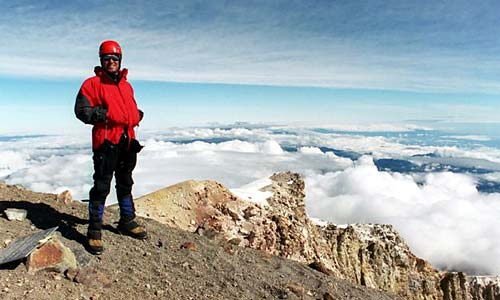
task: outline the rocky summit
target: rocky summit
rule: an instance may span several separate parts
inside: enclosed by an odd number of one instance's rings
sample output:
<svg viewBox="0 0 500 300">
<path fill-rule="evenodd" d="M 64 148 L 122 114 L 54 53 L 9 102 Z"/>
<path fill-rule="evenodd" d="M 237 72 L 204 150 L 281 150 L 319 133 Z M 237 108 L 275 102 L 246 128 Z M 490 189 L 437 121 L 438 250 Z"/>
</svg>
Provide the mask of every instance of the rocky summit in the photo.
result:
<svg viewBox="0 0 500 300">
<path fill-rule="evenodd" d="M 266 203 L 252 203 L 239 197 L 215 181 L 186 181 L 141 197 L 135 204 L 140 215 L 188 231 L 219 240 L 226 244 L 255 249 L 270 254 L 297 261 L 331 277 L 344 279 L 354 284 L 369 287 L 397 295 L 403 299 L 448 300 L 496 300 L 500 299 L 499 279 L 494 277 L 482 277 L 468 276 L 463 273 L 442 272 L 436 269 L 428 262 L 414 255 L 406 243 L 392 226 L 380 224 L 355 224 L 343 226 L 332 224 L 317 224 L 307 216 L 305 208 L 304 182 L 298 174 L 288 172 L 272 174 L 268 183 L 260 188 L 259 192 L 270 192 Z"/>
<path fill-rule="evenodd" d="M 183 202 L 191 199 L 205 199 L 213 194 L 209 189 L 205 195 L 203 187 L 191 189 L 199 185 L 193 182 L 175 187 L 172 199 L 177 199 L 172 203 L 165 202 L 163 208 L 170 207 L 171 211 L 166 212 L 172 222 L 167 224 L 178 224 L 191 230 L 184 230 L 160 223 L 152 219 L 137 218 L 149 231 L 149 239 L 143 241 L 120 235 L 116 229 L 118 215 L 113 208 L 105 208 L 103 238 L 105 250 L 101 256 L 90 255 L 85 249 L 87 206 L 66 195 L 58 195 L 32 192 L 19 186 L 0 185 L 0 212 L 13 208 L 27 211 L 26 218 L 22 220 L 8 220 L 6 216 L 0 217 L 0 253 L 20 238 L 33 235 L 58 226 L 57 232 L 42 244 L 28 257 L 0 266 L 0 299 L 77 299 L 81 300 L 100 299 L 236 299 L 249 300 L 264 299 L 349 300 L 378 300 L 401 299 L 395 295 L 352 283 L 316 270 L 304 263 L 291 260 L 260 250 L 243 247 L 244 240 L 225 239 L 207 224 L 198 226 L 207 222 L 212 211 L 190 211 L 191 205 L 196 206 L 194 202 Z M 213 203 L 223 204 L 226 190 L 219 184 L 213 183 L 213 191 L 217 190 L 222 193 L 214 196 Z M 222 206 L 216 211 L 224 211 L 227 216 L 237 217 Z M 259 217 L 248 210 L 246 216 L 250 219 Z M 277 240 L 267 246 L 279 246 L 283 241 Z M 187 195 L 196 190 L 202 191 L 199 195 Z M 294 246 L 285 249 L 293 252 Z M 159 216 L 164 213 L 157 211 Z"/>
</svg>

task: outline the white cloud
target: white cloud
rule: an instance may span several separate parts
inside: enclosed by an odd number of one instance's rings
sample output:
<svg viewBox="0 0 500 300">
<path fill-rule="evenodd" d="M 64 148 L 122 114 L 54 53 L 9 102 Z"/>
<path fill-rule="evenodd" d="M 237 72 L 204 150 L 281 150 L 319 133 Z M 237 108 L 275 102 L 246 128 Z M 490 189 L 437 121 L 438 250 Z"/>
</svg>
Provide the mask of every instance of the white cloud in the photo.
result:
<svg viewBox="0 0 500 300">
<path fill-rule="evenodd" d="M 315 147 L 300 147 L 299 150 L 300 153 L 305 154 L 313 154 L 311 155 L 318 154 L 323 154 L 323 153 L 319 148 Z"/>
<path fill-rule="evenodd" d="M 28 167 L 27 161 L 29 158 L 29 154 L 10 150 L 6 151 L 0 151 L 0 176 L 6 176 L 15 171 L 24 168 Z"/>
<path fill-rule="evenodd" d="M 497 182 L 499 182 L 500 184 L 500 172 L 491 172 L 493 173 L 489 173 L 481 175 L 480 177 L 486 180 Z"/>
<path fill-rule="evenodd" d="M 315 125 L 301 124 L 296 127 L 303 128 L 318 128 L 331 130 L 335 131 L 360 132 L 408 132 L 418 130 L 432 130 L 432 128 L 424 126 L 412 124 L 396 124 L 382 123 L 360 124 L 343 124 L 313 123 Z"/>
<path fill-rule="evenodd" d="M 31 162 L 28 168 L 22 168 L 14 174 L 15 178 L 9 179 L 37 191 L 59 193 L 68 189 L 72 191 L 74 195 L 79 196 L 79 199 L 86 198 L 89 190 L 91 186 L 91 182 L 83 179 L 92 177 L 92 169 L 90 168 L 92 161 L 90 155 L 80 154 L 68 154 L 63 156 L 51 156 L 38 162 Z"/>
<path fill-rule="evenodd" d="M 266 153 L 272 155 L 274 154 L 275 155 L 283 154 L 283 151 L 281 147 L 277 142 L 273 140 L 269 140 L 260 146 L 261 152 Z"/>
<path fill-rule="evenodd" d="M 443 138 L 448 138 L 459 139 L 477 141 L 489 141 L 492 139 L 488 137 L 481 135 L 465 135 L 461 136 L 443 136 Z"/>
</svg>

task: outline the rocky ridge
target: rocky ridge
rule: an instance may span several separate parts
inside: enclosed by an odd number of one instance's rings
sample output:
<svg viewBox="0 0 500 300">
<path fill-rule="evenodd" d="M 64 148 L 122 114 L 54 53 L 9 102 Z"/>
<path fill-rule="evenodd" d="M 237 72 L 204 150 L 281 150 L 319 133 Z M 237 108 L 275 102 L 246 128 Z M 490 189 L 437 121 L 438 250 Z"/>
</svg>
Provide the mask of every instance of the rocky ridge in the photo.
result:
<svg viewBox="0 0 500 300">
<path fill-rule="evenodd" d="M 63 272 L 60 264 L 53 268 L 30 272 L 26 265 L 32 263 L 20 260 L 0 267 L 0 299 L 79 299 L 83 300 L 110 299 L 202 299 L 253 300 L 257 299 L 352 300 L 380 300 L 401 299 L 396 296 L 361 286 L 318 272 L 303 264 L 256 250 L 237 246 L 222 239 L 201 235 L 171 227 L 150 219 L 137 218 L 149 231 L 149 240 L 140 241 L 121 235 L 116 231 L 117 213 L 110 208 L 105 208 L 103 238 L 106 250 L 101 256 L 93 256 L 84 250 L 87 216 L 87 205 L 73 200 L 67 195 L 59 195 L 32 192 L 19 186 L 11 186 L 0 183 L 0 214 L 11 208 L 26 210 L 28 214 L 24 220 L 9 220 L 4 216 L 0 216 L 0 251 L 19 238 L 58 226 L 58 230 L 54 238 L 71 250 L 76 260 L 76 269 L 70 268 Z M 47 242 L 39 249 L 42 256 L 42 248 L 49 245 L 46 257 L 53 258 L 53 246 Z"/>
<path fill-rule="evenodd" d="M 494 277 L 486 278 L 467 276 L 463 273 L 452 273 L 439 271 L 426 261 L 414 255 L 401 237 L 391 225 L 369 224 L 354 224 L 346 226 L 338 226 L 334 224 L 319 225 L 315 223 L 306 215 L 305 206 L 304 182 L 297 173 L 277 173 L 270 177 L 271 183 L 260 190 L 273 192 L 266 206 L 242 200 L 220 184 L 213 181 L 186 181 L 144 196 L 136 201 L 136 207 L 139 214 L 176 227 L 210 237 L 216 237 L 235 245 L 261 250 L 268 253 L 304 263 L 326 274 L 345 279 L 357 284 L 378 289 L 399 295 L 404 299 L 433 300 L 500 300 L 499 279 Z"/>
</svg>

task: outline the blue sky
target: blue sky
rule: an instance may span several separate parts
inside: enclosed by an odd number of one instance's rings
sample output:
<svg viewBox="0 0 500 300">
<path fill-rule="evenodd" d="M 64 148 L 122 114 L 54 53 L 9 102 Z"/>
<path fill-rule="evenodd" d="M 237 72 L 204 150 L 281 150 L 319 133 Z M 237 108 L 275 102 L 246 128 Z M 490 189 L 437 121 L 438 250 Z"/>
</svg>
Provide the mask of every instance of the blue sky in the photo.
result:
<svg viewBox="0 0 500 300">
<path fill-rule="evenodd" d="M 117 39 L 124 49 L 124 65 L 130 69 L 129 79 L 135 87 L 138 102 L 146 111 L 145 127 L 212 122 L 250 121 L 255 122 L 388 122 L 423 119 L 469 122 L 499 122 L 500 66 L 500 40 L 498 36 L 500 3 L 493 1 L 306 1 L 191 1 L 133 1 L 73 1 L 67 4 L 56 1 L 0 1 L 0 30 L 4 47 L 0 47 L 0 99 L 2 120 L 10 120 L 0 126 L 0 133 L 21 129 L 42 128 L 50 130 L 79 128 L 72 114 L 74 97 L 82 80 L 92 75 L 93 66 L 97 63 L 97 47 L 103 39 Z"/>
</svg>

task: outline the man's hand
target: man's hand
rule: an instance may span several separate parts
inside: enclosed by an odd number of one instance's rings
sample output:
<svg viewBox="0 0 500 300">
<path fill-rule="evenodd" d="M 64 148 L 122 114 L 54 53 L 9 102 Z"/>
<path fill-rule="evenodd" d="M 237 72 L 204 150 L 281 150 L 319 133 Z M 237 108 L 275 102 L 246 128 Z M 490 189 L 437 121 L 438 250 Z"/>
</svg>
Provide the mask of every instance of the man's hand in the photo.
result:
<svg viewBox="0 0 500 300">
<path fill-rule="evenodd" d="M 94 112 L 92 117 L 93 119 L 92 121 L 95 123 L 99 122 L 103 122 L 106 120 L 107 110 L 105 107 L 101 106 L 97 106 L 95 107 L 94 108 Z"/>
</svg>

